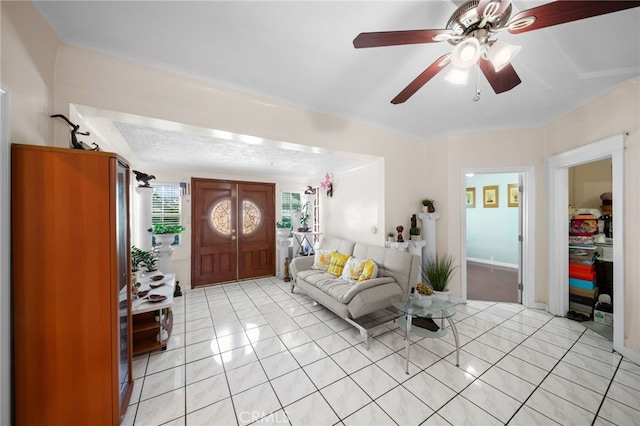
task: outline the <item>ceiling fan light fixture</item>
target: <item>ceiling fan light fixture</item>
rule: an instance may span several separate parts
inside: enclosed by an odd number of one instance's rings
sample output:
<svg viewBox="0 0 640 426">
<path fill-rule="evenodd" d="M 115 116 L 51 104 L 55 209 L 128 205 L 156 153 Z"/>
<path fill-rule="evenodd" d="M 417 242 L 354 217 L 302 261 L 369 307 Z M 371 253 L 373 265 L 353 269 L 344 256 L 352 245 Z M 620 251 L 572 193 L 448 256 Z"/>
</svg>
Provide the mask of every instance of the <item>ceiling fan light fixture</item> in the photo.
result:
<svg viewBox="0 0 640 426">
<path fill-rule="evenodd" d="M 445 77 L 445 80 L 451 83 L 459 85 L 466 85 L 468 80 L 469 74 L 470 69 L 468 68 L 463 69 L 455 67 L 452 68 Z"/>
<path fill-rule="evenodd" d="M 472 67 L 479 59 L 481 52 L 481 47 L 479 41 L 474 37 L 469 37 L 456 45 L 452 52 L 451 59 L 452 63 L 456 68 L 465 69 Z"/>
<path fill-rule="evenodd" d="M 492 64 L 496 72 L 498 72 L 508 65 L 519 52 L 521 50 L 521 46 L 515 46 L 499 40 L 497 40 L 491 47 L 487 52 L 487 58 Z"/>
</svg>

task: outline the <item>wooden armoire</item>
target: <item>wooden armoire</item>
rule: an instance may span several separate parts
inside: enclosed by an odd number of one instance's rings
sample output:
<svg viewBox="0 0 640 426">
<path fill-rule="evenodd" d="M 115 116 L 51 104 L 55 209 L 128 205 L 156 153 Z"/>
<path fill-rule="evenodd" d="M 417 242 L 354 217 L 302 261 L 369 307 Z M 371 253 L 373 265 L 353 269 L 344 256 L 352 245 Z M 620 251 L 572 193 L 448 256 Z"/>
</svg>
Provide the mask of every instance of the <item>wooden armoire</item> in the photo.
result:
<svg viewBox="0 0 640 426">
<path fill-rule="evenodd" d="M 133 385 L 131 370 L 131 314 L 129 220 L 129 167 L 124 160 L 110 153 L 26 145 L 12 145 L 12 285 L 14 421 L 16 425 L 119 425 L 125 413 Z"/>
</svg>

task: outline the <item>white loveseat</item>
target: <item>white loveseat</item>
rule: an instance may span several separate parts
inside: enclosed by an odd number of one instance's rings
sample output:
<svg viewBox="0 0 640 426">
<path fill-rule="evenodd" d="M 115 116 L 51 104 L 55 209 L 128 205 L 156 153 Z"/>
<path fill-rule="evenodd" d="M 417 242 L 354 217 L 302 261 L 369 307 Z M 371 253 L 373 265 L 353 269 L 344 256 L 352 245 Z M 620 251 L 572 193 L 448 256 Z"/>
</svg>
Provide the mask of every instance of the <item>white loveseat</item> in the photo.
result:
<svg viewBox="0 0 640 426">
<path fill-rule="evenodd" d="M 356 243 L 341 239 L 329 237 L 323 237 L 318 250 L 334 250 L 342 254 L 349 254 L 359 259 L 372 259 L 378 267 L 377 277 L 358 283 L 351 283 L 326 271 L 312 268 L 314 261 L 314 256 L 294 258 L 291 263 L 292 285 L 292 293 L 297 286 L 318 302 L 352 324 L 360 328 L 361 333 L 366 334 L 353 320 L 368 314 L 380 311 L 391 306 L 391 298 L 406 293 L 419 282 L 420 258 L 409 253 L 362 243 Z"/>
</svg>

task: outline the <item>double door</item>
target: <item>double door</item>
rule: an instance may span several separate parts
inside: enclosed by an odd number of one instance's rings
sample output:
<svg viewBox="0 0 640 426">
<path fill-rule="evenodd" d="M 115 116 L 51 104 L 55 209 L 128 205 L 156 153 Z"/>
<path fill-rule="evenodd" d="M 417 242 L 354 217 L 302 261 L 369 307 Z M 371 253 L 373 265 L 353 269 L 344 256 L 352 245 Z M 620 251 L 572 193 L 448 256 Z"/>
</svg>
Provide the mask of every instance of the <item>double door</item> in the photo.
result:
<svg viewBox="0 0 640 426">
<path fill-rule="evenodd" d="M 192 247 L 192 287 L 258 277 L 275 275 L 275 185 L 271 183 L 259 183 L 193 178 L 192 183 L 192 224 L 193 228 Z"/>
</svg>

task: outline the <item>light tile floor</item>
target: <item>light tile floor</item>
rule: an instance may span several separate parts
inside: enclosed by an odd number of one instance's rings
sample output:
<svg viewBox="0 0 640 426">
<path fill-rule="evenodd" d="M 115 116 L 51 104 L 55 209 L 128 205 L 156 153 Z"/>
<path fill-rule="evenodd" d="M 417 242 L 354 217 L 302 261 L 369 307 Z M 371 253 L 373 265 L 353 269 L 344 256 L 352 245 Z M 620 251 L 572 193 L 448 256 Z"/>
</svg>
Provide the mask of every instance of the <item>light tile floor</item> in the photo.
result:
<svg viewBox="0 0 640 426">
<path fill-rule="evenodd" d="M 244 425 L 248 424 L 343 425 L 487 425 L 500 424 L 523 425 L 640 425 L 640 367 L 613 353 L 611 343 L 579 323 L 513 304 L 476 302 L 458 305 L 455 319 L 461 342 L 460 367 L 455 367 L 455 346 L 451 333 L 441 339 L 412 337 L 409 376 L 404 371 L 404 336 L 397 328 L 374 339 L 370 350 L 366 350 L 356 330 L 298 290 L 292 294 L 289 285 L 272 277 L 188 291 L 173 304 L 174 326 L 167 350 L 136 357 L 133 364 L 135 383 L 124 425 Z"/>
</svg>

